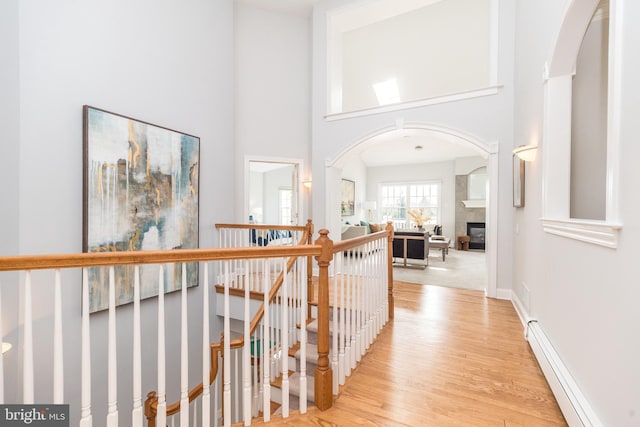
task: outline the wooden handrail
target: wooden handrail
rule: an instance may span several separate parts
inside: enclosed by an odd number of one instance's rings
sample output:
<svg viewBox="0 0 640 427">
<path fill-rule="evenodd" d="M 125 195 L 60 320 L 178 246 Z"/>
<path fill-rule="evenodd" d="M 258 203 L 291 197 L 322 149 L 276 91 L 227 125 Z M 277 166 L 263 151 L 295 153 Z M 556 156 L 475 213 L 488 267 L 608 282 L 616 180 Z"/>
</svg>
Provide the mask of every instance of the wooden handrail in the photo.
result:
<svg viewBox="0 0 640 427">
<path fill-rule="evenodd" d="M 225 228 L 236 229 L 248 229 L 271 230 L 278 230 L 305 231 L 308 229 L 308 224 L 303 226 L 279 225 L 255 224 L 214 224 L 217 229 Z"/>
<path fill-rule="evenodd" d="M 47 255 L 0 256 L 0 271 L 12 271 L 75 268 L 107 266 L 185 262 L 249 259 L 312 256 L 318 256 L 321 252 L 321 248 L 316 245 L 301 245 L 297 246 L 280 246 L 235 248 L 197 249 L 179 249 L 168 251 L 132 251 Z"/>
</svg>

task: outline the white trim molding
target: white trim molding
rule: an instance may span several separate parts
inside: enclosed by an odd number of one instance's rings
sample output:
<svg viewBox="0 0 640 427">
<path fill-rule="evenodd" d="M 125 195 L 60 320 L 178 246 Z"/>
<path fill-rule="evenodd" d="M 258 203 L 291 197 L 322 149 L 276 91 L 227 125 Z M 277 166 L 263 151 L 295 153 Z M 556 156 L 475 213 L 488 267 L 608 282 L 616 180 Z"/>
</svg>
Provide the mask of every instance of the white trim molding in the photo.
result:
<svg viewBox="0 0 640 427">
<path fill-rule="evenodd" d="M 423 99 L 381 106 L 374 107 L 346 112 L 334 113 L 325 116 L 325 121 L 333 121 L 384 113 L 389 112 L 404 110 L 426 106 L 469 99 L 473 98 L 496 95 L 503 85 L 495 85 L 482 88 L 461 92 Z"/>
<path fill-rule="evenodd" d="M 476 200 L 463 200 L 462 203 L 464 204 L 465 208 L 485 208 L 486 206 L 486 200 L 484 199 L 478 199 Z"/>
<path fill-rule="evenodd" d="M 532 320 L 527 323 L 525 336 L 529 343 L 547 381 L 569 426 L 602 427 L 603 425 L 588 401 L 571 375 L 569 371 L 547 337 L 537 320 Z"/>
<path fill-rule="evenodd" d="M 541 221 L 545 232 L 556 235 L 586 242 L 611 248 L 617 248 L 618 244 L 620 230 L 622 229 L 622 225 L 600 221 L 595 221 L 575 219 L 560 219 L 542 218 Z"/>
</svg>

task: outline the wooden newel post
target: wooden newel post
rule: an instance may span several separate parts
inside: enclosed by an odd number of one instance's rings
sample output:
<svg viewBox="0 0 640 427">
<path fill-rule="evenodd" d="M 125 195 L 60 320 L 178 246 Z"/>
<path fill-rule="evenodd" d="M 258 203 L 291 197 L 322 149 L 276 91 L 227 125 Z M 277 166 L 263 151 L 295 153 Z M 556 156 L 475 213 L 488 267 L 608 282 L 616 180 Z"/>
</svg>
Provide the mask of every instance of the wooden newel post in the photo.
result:
<svg viewBox="0 0 640 427">
<path fill-rule="evenodd" d="M 388 315 L 390 320 L 394 318 L 394 306 L 393 283 L 393 249 L 394 229 L 391 221 L 388 221 L 385 229 L 389 232 L 388 241 L 388 252 L 387 256 L 388 260 Z"/>
<path fill-rule="evenodd" d="M 333 374 L 329 362 L 329 266 L 333 257 L 333 242 L 328 238 L 329 230 L 323 229 L 319 231 L 320 236 L 314 244 L 322 246 L 322 252 L 320 256 L 316 257 L 319 269 L 318 302 L 318 361 L 314 376 L 315 382 L 315 404 L 321 411 L 331 408 L 333 402 L 332 387 Z"/>
<path fill-rule="evenodd" d="M 147 398 L 144 403 L 144 412 L 148 422 L 147 427 L 156 427 L 157 404 L 158 400 L 157 395 L 155 391 L 148 392 Z"/>
</svg>

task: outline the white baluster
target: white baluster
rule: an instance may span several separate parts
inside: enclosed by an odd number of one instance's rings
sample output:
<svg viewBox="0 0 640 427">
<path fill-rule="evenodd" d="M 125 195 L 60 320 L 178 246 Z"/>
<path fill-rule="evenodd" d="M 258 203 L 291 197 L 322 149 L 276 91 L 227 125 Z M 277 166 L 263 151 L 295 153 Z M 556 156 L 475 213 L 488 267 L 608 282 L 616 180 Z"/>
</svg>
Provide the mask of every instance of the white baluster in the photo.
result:
<svg viewBox="0 0 640 427">
<path fill-rule="evenodd" d="M 24 340 L 23 351 L 23 403 L 28 404 L 34 404 L 34 399 L 33 346 L 32 319 L 31 275 L 31 271 L 25 271 L 25 286 L 24 290 L 25 306 Z"/>
<path fill-rule="evenodd" d="M 333 390 L 332 388 L 333 395 L 337 395 L 339 390 L 339 379 L 338 356 L 339 351 L 338 346 L 338 313 L 339 309 L 338 300 L 338 285 L 340 272 L 337 268 L 337 264 L 333 263 L 331 267 L 334 271 L 333 278 L 333 299 L 332 340 L 331 361 L 331 365 L 333 378 L 332 382 Z"/>
<path fill-rule="evenodd" d="M 270 402 L 271 398 L 270 391 L 270 371 L 269 373 L 271 355 L 270 344 L 270 333 L 269 298 L 270 287 L 271 283 L 269 279 L 268 271 L 270 271 L 270 265 L 268 259 L 263 262 L 263 282 L 264 304 L 264 322 L 263 326 L 264 330 L 263 335 L 263 346 L 262 357 L 264 361 L 263 370 L 263 418 L 265 422 L 270 422 Z"/>
<path fill-rule="evenodd" d="M 64 404 L 64 380 L 63 357 L 63 334 L 61 314 L 62 310 L 61 293 L 61 276 L 60 269 L 55 269 L 54 311 L 54 342 L 53 357 L 54 361 L 53 374 L 53 404 Z"/>
<path fill-rule="evenodd" d="M 357 303 L 357 288 L 358 276 L 357 265 L 352 259 L 351 264 L 351 272 L 352 276 L 351 281 L 351 289 L 352 293 L 351 306 L 351 346 L 350 350 L 351 356 L 351 370 L 356 369 L 357 359 L 357 312 L 358 308 Z"/>
<path fill-rule="evenodd" d="M 339 385 L 345 385 L 345 348 L 346 344 L 345 339 L 345 317 L 346 313 L 345 304 L 345 291 L 346 281 L 348 277 L 344 267 L 344 257 L 342 253 L 336 258 L 336 267 L 341 271 L 340 282 L 340 314 L 339 325 L 335 324 L 333 333 L 338 336 L 339 355 L 338 356 L 338 369 Z M 336 282 L 338 279 L 336 276 Z"/>
<path fill-rule="evenodd" d="M 230 427 L 232 415 L 231 414 L 231 395 L 230 384 L 231 376 L 230 365 L 231 361 L 230 352 L 230 343 L 231 339 L 230 328 L 229 283 L 230 280 L 229 261 L 224 261 L 224 268 L 225 275 L 224 284 L 224 325 L 223 334 L 224 338 L 223 361 L 224 372 L 223 377 L 224 381 L 223 388 L 223 409 L 224 423 L 225 427 Z"/>
<path fill-rule="evenodd" d="M 4 380 L 3 371 L 4 373 L 3 364 L 3 357 L 1 351 L 3 350 L 0 350 L 0 405 L 5 403 L 4 402 Z M 2 308 L 1 289 L 2 287 L 0 282 L 0 336 L 4 335 L 2 324 Z"/>
<path fill-rule="evenodd" d="M 234 363 L 233 365 L 234 369 L 233 382 L 234 386 L 232 389 L 234 398 L 233 401 L 234 416 L 232 420 L 233 423 L 237 422 L 240 418 L 239 412 L 240 408 L 239 391 L 241 387 L 240 385 L 239 370 L 239 352 L 236 348 L 233 352 Z"/>
<path fill-rule="evenodd" d="M 301 327 L 300 332 L 300 359 L 301 363 L 300 374 L 300 383 L 299 410 L 301 414 L 305 414 L 307 411 L 307 382 L 306 361 L 307 339 L 307 311 L 308 307 L 307 298 L 306 273 L 306 259 L 302 258 L 299 262 L 301 262 L 301 278 L 302 276 L 300 291 L 301 296 L 300 313 L 300 323 Z"/>
<path fill-rule="evenodd" d="M 82 337 L 81 350 L 81 414 L 80 427 L 92 427 L 91 402 L 91 361 L 90 338 L 89 293 L 88 277 L 89 273 L 87 268 L 83 268 L 82 295 L 82 320 L 81 333 Z"/>
<path fill-rule="evenodd" d="M 165 341 L 166 337 L 165 332 L 165 319 L 164 296 L 164 266 L 160 264 L 159 268 L 158 291 L 158 338 L 157 336 L 158 348 L 157 355 L 158 359 L 157 363 L 158 389 L 157 397 L 158 399 L 156 419 L 156 426 L 166 426 L 167 421 L 166 410 L 166 354 Z"/>
<path fill-rule="evenodd" d="M 117 427 L 118 423 L 117 396 L 117 362 L 116 339 L 116 327 L 115 292 L 115 270 L 112 265 L 109 269 L 109 299 L 108 322 L 108 402 L 107 427 Z"/>
<path fill-rule="evenodd" d="M 219 381 L 220 376 L 220 372 L 218 371 L 215 379 L 213 389 L 214 387 L 214 394 L 213 398 L 214 404 L 214 421 L 213 423 L 214 427 L 219 427 L 219 402 L 220 402 L 219 398 L 220 380 Z M 219 354 L 217 357 L 219 358 Z"/>
<path fill-rule="evenodd" d="M 143 416 L 141 384 L 142 371 L 141 366 L 141 330 L 140 307 L 140 277 L 139 265 L 134 265 L 134 289 L 133 312 L 133 391 L 133 399 L 132 422 L 132 427 L 143 427 Z"/>
<path fill-rule="evenodd" d="M 188 323 L 187 300 L 187 264 L 182 262 L 182 276 L 181 299 L 181 385 L 180 416 L 180 426 L 189 427 L 189 408 L 188 385 Z"/>
<path fill-rule="evenodd" d="M 286 272 L 286 259 L 282 259 L 283 277 L 281 306 L 282 316 L 281 328 L 282 334 L 282 352 L 281 358 L 282 368 L 282 412 L 283 418 L 287 418 L 289 415 L 289 389 L 288 366 L 288 352 L 289 346 L 288 333 L 289 303 L 288 295 L 289 281 L 289 276 Z"/>
<path fill-rule="evenodd" d="M 245 426 L 250 425 L 252 416 L 251 409 L 251 358 L 250 349 L 251 345 L 250 334 L 250 325 L 251 321 L 250 316 L 250 283 L 246 283 L 244 290 L 244 342 L 245 344 L 243 348 L 243 404 L 244 422 Z M 245 261 L 245 271 L 249 272 L 249 261 Z"/>
<path fill-rule="evenodd" d="M 208 262 L 204 263 L 203 281 L 204 285 L 203 294 L 203 318 L 202 355 L 203 364 L 202 367 L 203 394 L 202 401 L 202 426 L 211 426 L 210 417 L 211 404 L 210 387 L 210 372 L 211 368 L 210 353 L 209 319 L 210 315 L 209 310 L 209 296 L 208 273 Z"/>
</svg>

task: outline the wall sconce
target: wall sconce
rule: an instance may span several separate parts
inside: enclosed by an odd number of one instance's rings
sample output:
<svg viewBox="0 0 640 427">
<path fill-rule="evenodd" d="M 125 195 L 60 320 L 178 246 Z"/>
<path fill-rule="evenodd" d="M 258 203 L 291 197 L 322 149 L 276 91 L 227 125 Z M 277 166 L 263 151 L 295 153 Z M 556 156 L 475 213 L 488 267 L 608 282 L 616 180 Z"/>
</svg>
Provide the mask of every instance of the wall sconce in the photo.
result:
<svg viewBox="0 0 640 427">
<path fill-rule="evenodd" d="M 310 180 L 308 181 L 303 181 L 302 184 L 305 188 L 310 189 L 311 189 L 312 185 L 312 181 Z"/>
<path fill-rule="evenodd" d="M 537 152 L 537 145 L 532 145 L 522 145 L 518 147 L 513 150 L 513 154 L 519 158 L 525 161 L 530 162 L 535 160 Z"/>
<path fill-rule="evenodd" d="M 3 354 L 7 352 L 12 348 L 12 344 L 8 342 L 2 342 L 2 352 Z"/>
</svg>

